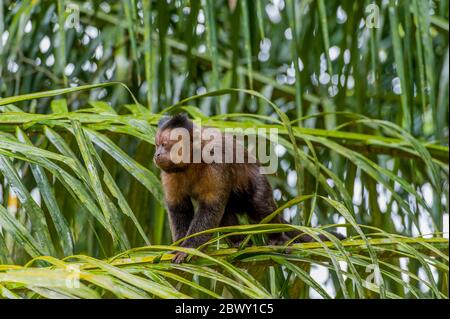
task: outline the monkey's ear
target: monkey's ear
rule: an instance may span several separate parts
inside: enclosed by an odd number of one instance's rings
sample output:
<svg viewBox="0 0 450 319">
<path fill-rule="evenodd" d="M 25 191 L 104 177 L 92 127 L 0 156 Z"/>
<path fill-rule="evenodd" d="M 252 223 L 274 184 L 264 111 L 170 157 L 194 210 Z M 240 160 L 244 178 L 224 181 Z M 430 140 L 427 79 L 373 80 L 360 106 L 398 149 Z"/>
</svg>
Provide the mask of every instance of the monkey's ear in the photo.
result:
<svg viewBox="0 0 450 319">
<path fill-rule="evenodd" d="M 160 128 L 165 124 L 171 119 L 169 116 L 163 116 L 163 118 L 162 116 L 158 122 L 158 128 Z"/>
</svg>

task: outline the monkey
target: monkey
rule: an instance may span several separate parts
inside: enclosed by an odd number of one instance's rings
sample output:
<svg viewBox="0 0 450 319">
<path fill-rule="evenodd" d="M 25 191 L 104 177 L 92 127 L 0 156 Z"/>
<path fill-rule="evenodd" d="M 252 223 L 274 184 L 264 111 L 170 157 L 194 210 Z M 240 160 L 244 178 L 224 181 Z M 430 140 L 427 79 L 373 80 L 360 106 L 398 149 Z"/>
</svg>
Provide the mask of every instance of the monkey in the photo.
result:
<svg viewBox="0 0 450 319">
<path fill-rule="evenodd" d="M 236 162 L 236 143 L 230 136 L 215 129 L 210 134 L 210 139 L 204 137 L 204 128 L 200 128 L 184 113 L 180 113 L 171 117 L 164 117 L 159 121 L 155 141 L 154 163 L 161 171 L 161 181 L 173 240 L 178 241 L 185 237 L 199 232 L 218 227 L 239 225 L 238 214 L 246 214 L 251 221 L 257 223 L 275 211 L 277 207 L 273 195 L 272 188 L 266 176 L 260 172 L 260 164 L 252 158 L 248 151 L 244 147 L 244 161 Z M 282 244 L 301 234 L 297 241 L 304 242 L 314 241 L 311 236 L 296 231 L 268 234 L 268 245 L 277 245 Z M 187 238 L 181 243 L 181 247 L 196 248 L 211 239 L 210 233 Z M 232 147 L 233 155 L 232 161 L 205 160 L 203 154 L 214 156 L 214 152 L 223 152 Z M 173 263 L 181 263 L 187 257 L 186 253 L 178 251 L 172 259 Z M 272 219 L 269 223 L 289 223 L 279 214 Z M 239 244 L 244 236 L 240 235 L 229 238 L 235 245 Z M 202 151 L 200 160 L 194 161 L 194 151 Z M 194 143 L 195 134 L 199 134 L 200 138 Z M 340 234 L 334 233 L 340 239 L 345 238 Z M 198 205 L 195 213 L 193 202 Z M 321 239 L 328 240 L 325 236 L 319 235 Z M 209 143 L 220 148 L 210 147 Z"/>
</svg>

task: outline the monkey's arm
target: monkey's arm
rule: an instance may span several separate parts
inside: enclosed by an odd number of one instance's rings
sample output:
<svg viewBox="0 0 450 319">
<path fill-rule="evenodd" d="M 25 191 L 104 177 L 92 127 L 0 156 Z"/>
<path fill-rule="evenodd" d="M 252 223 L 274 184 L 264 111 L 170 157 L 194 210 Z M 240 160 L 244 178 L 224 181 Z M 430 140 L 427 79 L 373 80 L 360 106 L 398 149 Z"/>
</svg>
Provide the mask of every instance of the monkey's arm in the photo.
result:
<svg viewBox="0 0 450 319">
<path fill-rule="evenodd" d="M 173 241 L 177 241 L 182 238 L 186 236 L 191 222 L 194 216 L 194 209 L 191 201 L 189 197 L 185 197 L 187 198 L 180 199 L 175 202 L 167 202 L 171 230 Z"/>
<path fill-rule="evenodd" d="M 223 203 L 217 202 L 208 202 L 204 201 L 199 203 L 198 211 L 195 215 L 189 227 L 187 234 L 188 236 L 199 232 L 214 228 L 219 227 L 221 221 L 224 214 L 224 207 Z M 182 244 L 183 247 L 191 247 L 195 248 L 206 242 L 211 238 L 211 234 L 206 234 L 189 238 L 185 240 Z"/>
<path fill-rule="evenodd" d="M 187 236 L 203 231 L 214 228 L 219 227 L 222 218 L 224 214 L 225 206 L 223 202 L 212 202 L 200 201 L 199 204 L 198 210 L 193 219 L 190 225 L 186 236 Z M 181 245 L 182 247 L 191 248 L 196 248 L 206 242 L 211 238 L 211 234 L 206 234 L 189 238 L 184 241 Z M 183 252 L 177 252 L 174 258 L 173 257 L 173 262 L 177 263 L 181 263 L 185 258 L 187 254 Z"/>
</svg>

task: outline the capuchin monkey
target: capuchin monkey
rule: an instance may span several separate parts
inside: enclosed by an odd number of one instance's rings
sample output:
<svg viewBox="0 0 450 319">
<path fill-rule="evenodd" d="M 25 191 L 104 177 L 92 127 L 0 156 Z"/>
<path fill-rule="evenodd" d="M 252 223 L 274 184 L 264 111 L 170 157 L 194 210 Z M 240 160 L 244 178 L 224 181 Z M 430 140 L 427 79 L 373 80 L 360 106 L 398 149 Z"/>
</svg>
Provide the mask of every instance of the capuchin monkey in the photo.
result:
<svg viewBox="0 0 450 319">
<path fill-rule="evenodd" d="M 211 128 L 206 139 L 204 135 L 206 128 L 199 128 L 184 114 L 179 114 L 172 117 L 165 117 L 160 120 L 155 142 L 156 150 L 154 156 L 154 162 L 161 170 L 161 180 L 165 195 L 165 201 L 169 215 L 170 224 L 173 240 L 177 241 L 186 236 L 217 227 L 239 225 L 237 214 L 246 214 L 252 222 L 258 223 L 277 209 L 273 196 L 273 191 L 265 175 L 261 174 L 259 164 L 245 148 L 241 148 L 244 153 L 244 161 L 237 161 L 237 144 L 232 136 Z M 268 234 L 268 243 L 272 245 L 282 244 L 297 236 L 299 242 L 310 242 L 315 240 L 311 237 L 296 230 L 291 232 Z M 181 243 L 182 247 L 196 248 L 211 239 L 211 234 L 190 237 Z M 227 150 L 232 150 L 234 154 L 231 161 L 217 160 L 214 153 L 222 152 L 224 156 Z M 178 251 L 172 261 L 180 264 L 188 254 Z M 245 236 L 232 236 L 228 238 L 237 246 Z M 269 223 L 288 223 L 281 216 L 277 215 Z M 193 200 L 197 205 L 197 211 L 194 212 Z M 335 233 L 336 238 L 343 239 L 342 235 Z M 322 240 L 328 240 L 325 236 L 319 235 Z M 207 158 L 205 154 L 211 156 L 213 160 Z M 202 156 L 199 160 L 199 152 Z"/>
</svg>

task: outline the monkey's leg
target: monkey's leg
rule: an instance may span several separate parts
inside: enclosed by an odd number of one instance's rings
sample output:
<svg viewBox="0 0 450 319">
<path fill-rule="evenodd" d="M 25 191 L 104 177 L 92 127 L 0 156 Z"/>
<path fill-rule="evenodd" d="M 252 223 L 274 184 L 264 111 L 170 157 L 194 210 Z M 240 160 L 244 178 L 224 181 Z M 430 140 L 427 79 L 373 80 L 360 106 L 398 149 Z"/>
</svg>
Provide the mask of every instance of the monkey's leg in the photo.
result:
<svg viewBox="0 0 450 319">
<path fill-rule="evenodd" d="M 250 206 L 249 215 L 254 221 L 258 223 L 267 216 L 274 212 L 277 208 L 274 200 L 272 190 L 270 185 L 267 180 L 264 176 L 259 176 L 257 180 L 254 184 L 254 186 L 250 196 L 249 202 Z M 268 235 L 269 239 L 269 244 L 274 245 L 278 245 L 283 244 L 290 239 L 283 233 L 274 233 Z M 280 217 L 278 215 L 268 222 L 273 223 L 281 223 Z"/>
<path fill-rule="evenodd" d="M 204 201 L 199 203 L 198 211 L 195 215 L 188 229 L 187 236 L 203 231 L 210 229 L 219 227 L 221 221 L 224 214 L 225 207 L 224 206 L 223 201 L 219 200 L 220 201 L 214 201 L 208 202 Z M 202 235 L 196 236 L 187 239 L 180 245 L 183 247 L 192 248 L 196 248 L 206 242 L 211 238 L 211 234 L 206 234 Z M 180 263 L 186 258 L 187 254 L 183 252 L 178 252 L 175 256 L 172 261 L 176 263 Z"/>
<path fill-rule="evenodd" d="M 254 220 L 258 222 L 262 219 L 276 210 L 276 206 L 270 185 L 265 177 L 260 175 L 257 178 L 253 188 L 253 196 L 251 196 L 250 203 L 253 209 L 251 216 Z M 313 242 L 315 241 L 313 237 L 299 231 L 294 230 L 283 233 L 269 234 L 269 243 L 277 245 L 282 244 L 298 236 L 295 242 Z M 278 223 L 289 224 L 282 216 L 278 215 L 270 222 L 273 223 Z M 330 241 L 325 235 L 317 234 L 321 241 Z M 341 240 L 346 238 L 339 233 L 331 232 L 334 235 Z"/>
<path fill-rule="evenodd" d="M 187 197 L 176 201 L 178 202 L 167 203 L 168 208 L 170 225 L 173 241 L 177 241 L 182 238 L 186 236 L 191 222 L 194 216 L 194 209 L 191 201 L 189 197 Z"/>
<path fill-rule="evenodd" d="M 236 214 L 233 212 L 226 209 L 225 213 L 220 223 L 220 227 L 232 226 L 239 225 L 239 222 Z M 230 236 L 226 237 L 227 241 L 231 242 L 231 246 L 236 247 L 238 247 L 244 239 L 246 237 L 243 235 L 233 235 L 235 236 Z"/>
</svg>

